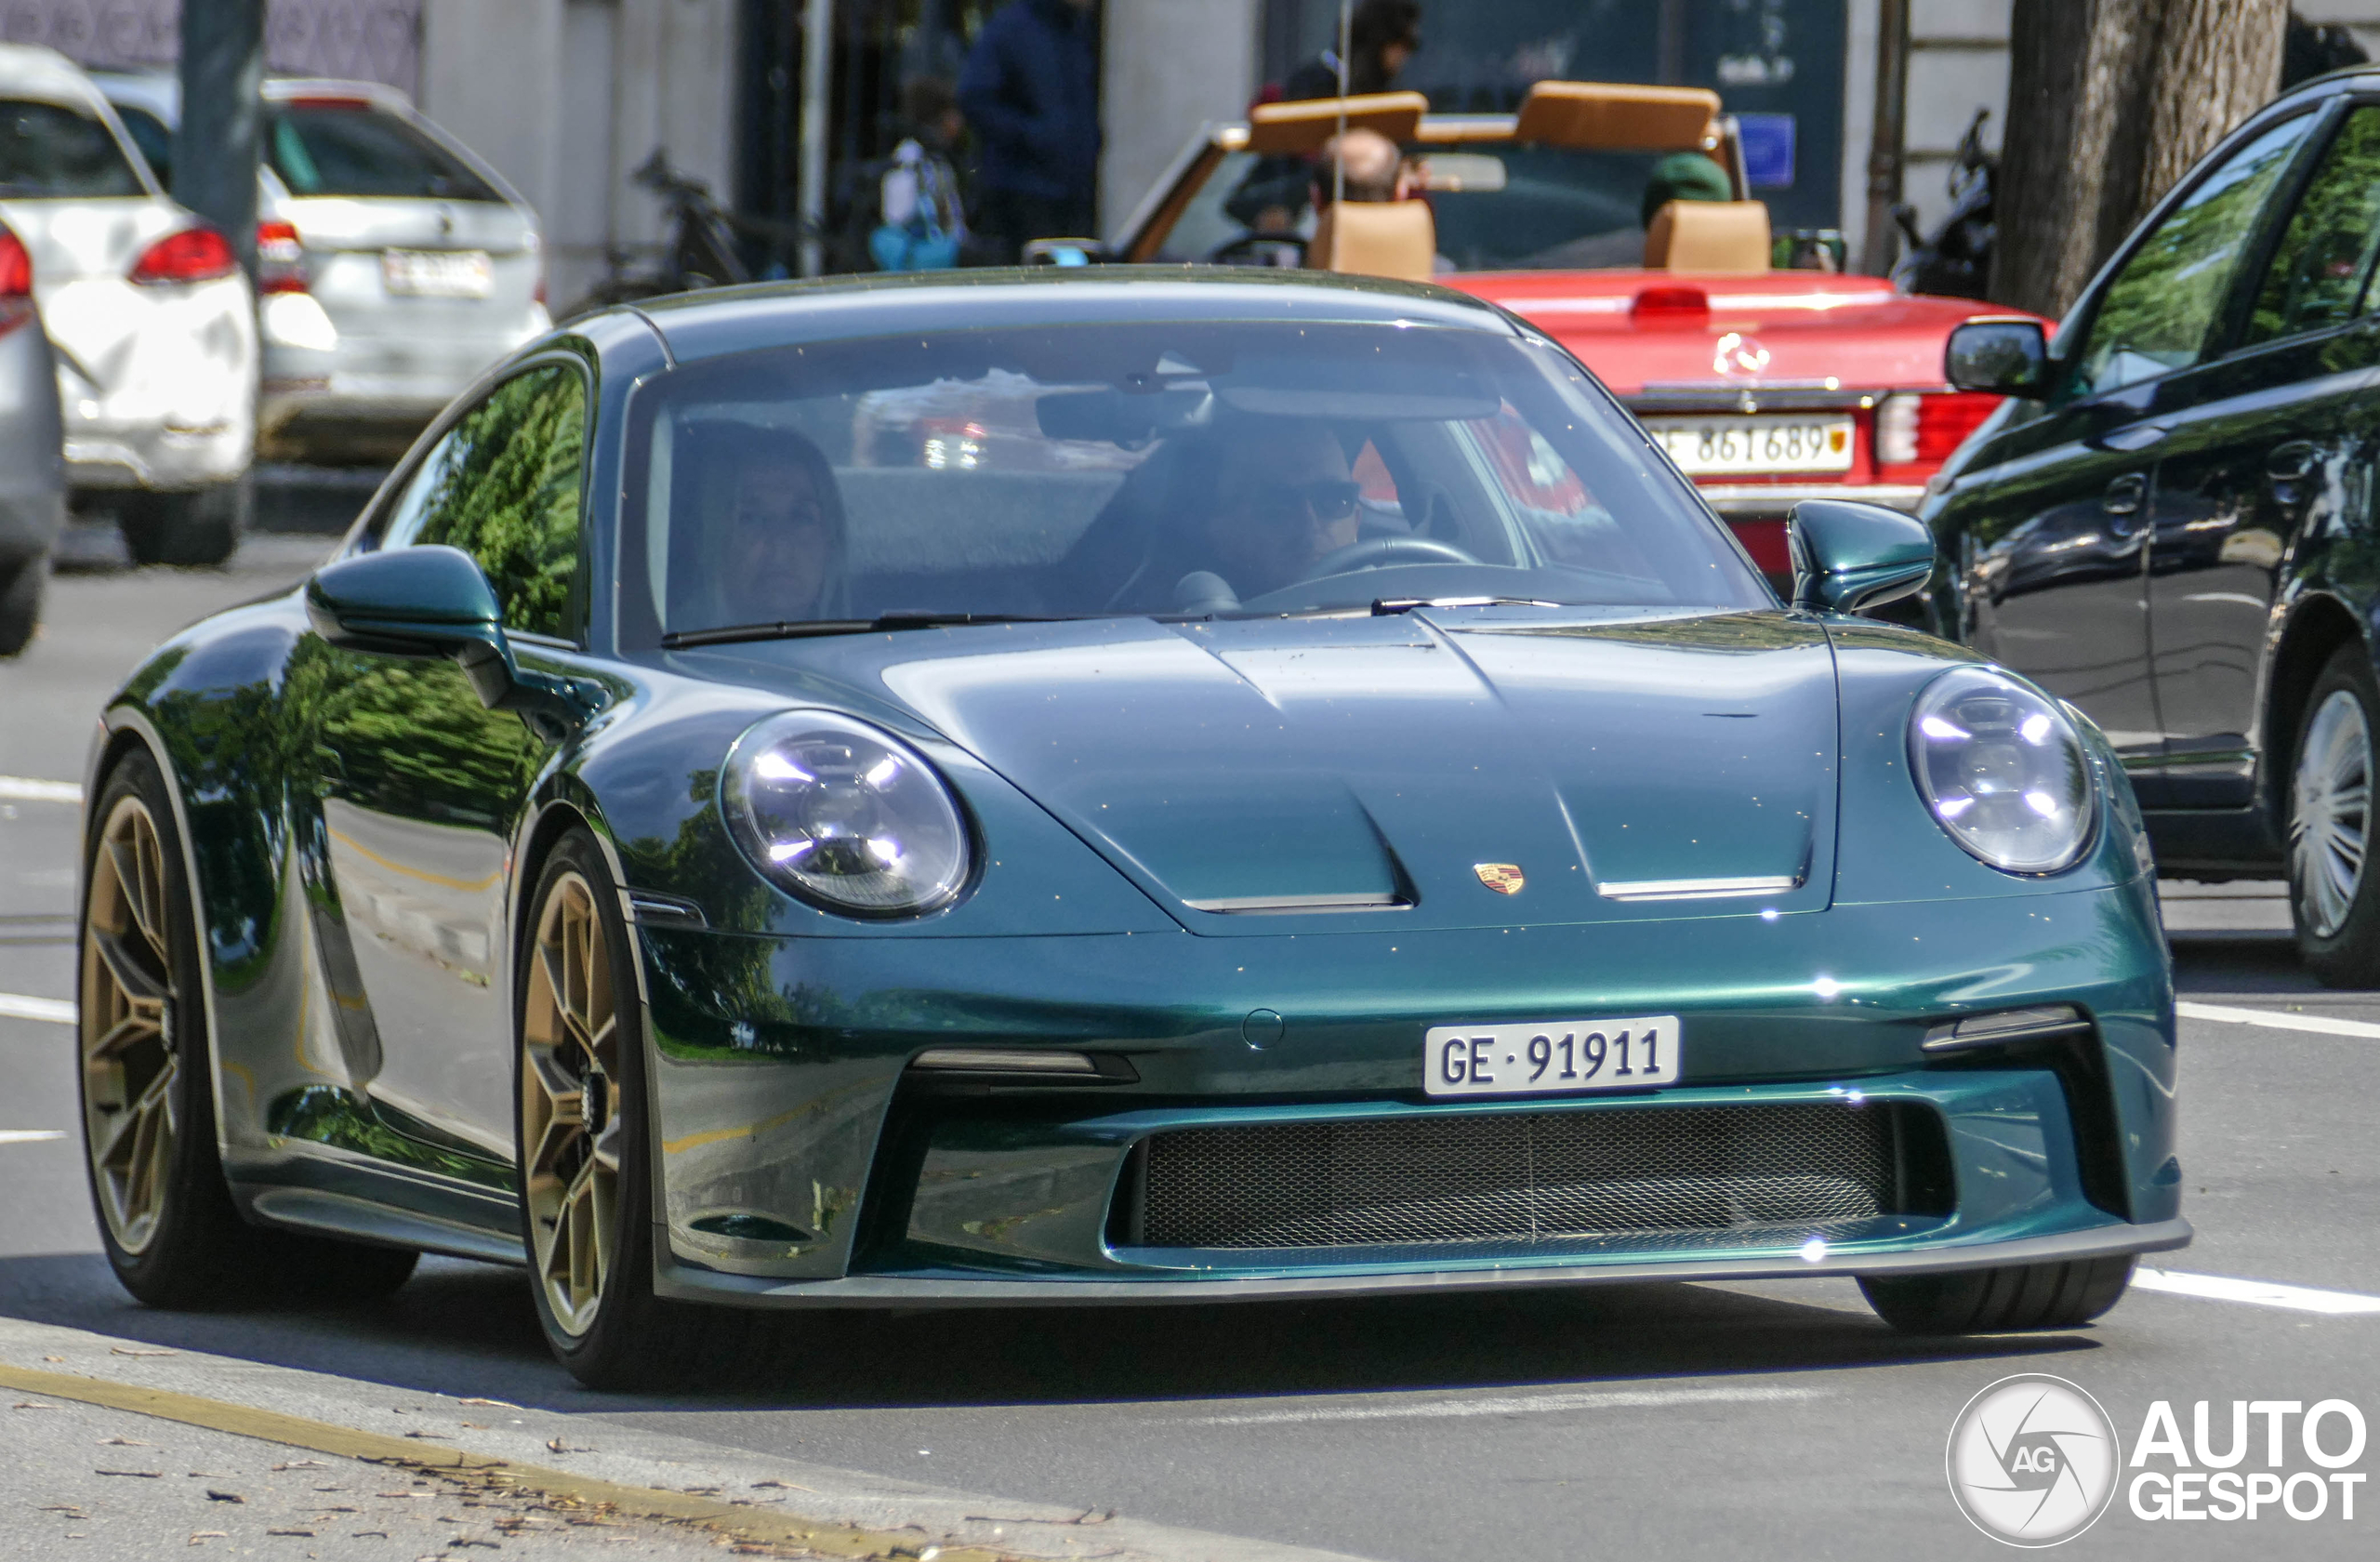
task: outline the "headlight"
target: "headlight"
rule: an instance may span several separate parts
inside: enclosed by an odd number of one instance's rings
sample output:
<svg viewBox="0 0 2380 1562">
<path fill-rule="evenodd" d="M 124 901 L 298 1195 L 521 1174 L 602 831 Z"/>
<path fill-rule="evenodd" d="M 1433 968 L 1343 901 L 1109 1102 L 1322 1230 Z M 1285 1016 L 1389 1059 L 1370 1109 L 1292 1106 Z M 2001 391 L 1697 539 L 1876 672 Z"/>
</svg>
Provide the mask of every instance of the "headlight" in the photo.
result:
<svg viewBox="0 0 2380 1562">
<path fill-rule="evenodd" d="M 887 733 L 853 719 L 824 711 L 795 711 L 762 720 L 738 738 L 722 771 L 720 805 L 739 847 L 762 874 L 796 895 L 840 914 L 880 917 L 921 914 L 945 905 L 961 891 L 969 867 L 967 830 L 946 786 L 920 756 Z"/>
<path fill-rule="evenodd" d="M 2096 820 L 2096 791 L 2086 754 L 2073 727 L 2056 703 L 2000 673 L 1970 666 L 1944 673 L 1922 692 L 1912 715 L 1909 741 L 1912 773 L 1924 797 L 1947 832 L 1976 857 L 2002 871 L 2032 874 L 2054 872 L 2072 865 L 2090 842 Z"/>
</svg>

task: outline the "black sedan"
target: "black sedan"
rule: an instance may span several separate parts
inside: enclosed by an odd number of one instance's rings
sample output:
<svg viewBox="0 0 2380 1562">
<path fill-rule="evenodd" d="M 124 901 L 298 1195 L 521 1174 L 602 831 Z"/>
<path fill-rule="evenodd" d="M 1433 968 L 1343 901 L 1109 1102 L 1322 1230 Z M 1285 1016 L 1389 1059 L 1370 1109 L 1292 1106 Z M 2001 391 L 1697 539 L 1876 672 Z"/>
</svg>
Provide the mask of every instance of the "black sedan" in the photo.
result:
<svg viewBox="0 0 2380 1562">
<path fill-rule="evenodd" d="M 2224 140 L 2150 213 L 2049 339 L 2032 320 L 1973 323 L 1953 335 L 1947 368 L 1954 384 L 2012 396 L 1946 470 L 1926 510 L 1950 561 L 1933 600 L 1937 629 L 1964 639 L 2091 714 L 2122 756 L 2165 872 L 2204 879 L 2289 876 L 2297 935 L 2307 965 L 2336 985 L 2380 980 L 2380 876 L 2365 872 L 2374 729 L 2380 722 L 2372 629 L 2380 597 L 2372 465 L 2380 439 L 2380 296 L 2371 285 L 2380 245 L 2380 71 L 2327 77 L 2279 99 Z"/>
</svg>

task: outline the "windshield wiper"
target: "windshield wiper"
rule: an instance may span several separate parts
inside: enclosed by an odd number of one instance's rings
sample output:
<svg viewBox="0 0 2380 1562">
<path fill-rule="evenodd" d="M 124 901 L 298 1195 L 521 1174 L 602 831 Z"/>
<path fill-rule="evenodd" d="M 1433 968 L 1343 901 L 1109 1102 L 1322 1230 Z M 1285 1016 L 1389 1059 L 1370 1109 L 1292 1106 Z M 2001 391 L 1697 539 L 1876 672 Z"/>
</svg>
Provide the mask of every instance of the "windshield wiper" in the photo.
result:
<svg viewBox="0 0 2380 1562">
<path fill-rule="evenodd" d="M 1527 606 L 1548 608 L 1566 605 L 1550 601 L 1497 596 L 1460 596 L 1427 599 L 1408 598 L 1374 600 L 1369 610 L 1374 616 L 1404 614 L 1417 608 L 1443 608 L 1486 606 Z"/>
<path fill-rule="evenodd" d="M 772 622 L 672 632 L 661 636 L 662 647 L 672 650 L 719 644 L 968 625 L 1065 621 L 1064 616 L 896 611 L 872 618 Z"/>
</svg>

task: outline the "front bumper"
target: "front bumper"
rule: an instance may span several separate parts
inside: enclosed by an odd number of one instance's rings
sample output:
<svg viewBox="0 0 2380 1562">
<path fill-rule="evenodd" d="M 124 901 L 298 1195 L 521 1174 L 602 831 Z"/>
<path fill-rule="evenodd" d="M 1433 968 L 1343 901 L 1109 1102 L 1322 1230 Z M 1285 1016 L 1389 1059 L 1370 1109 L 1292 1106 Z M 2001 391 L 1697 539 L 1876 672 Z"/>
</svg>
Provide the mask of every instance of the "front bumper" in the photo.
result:
<svg viewBox="0 0 2380 1562">
<path fill-rule="evenodd" d="M 2150 1251 L 2187 1242 L 2172 1143 L 2173 1008 L 2147 880 L 2111 889 L 1981 903 L 1848 906 L 1754 925 L 1684 921 L 1250 939 L 1164 935 L 933 940 L 781 939 L 640 928 L 653 1045 L 658 1280 L 671 1295 L 764 1306 L 1189 1301 L 1686 1278 L 1939 1271 Z M 1261 1125 L 1435 1123 L 1522 1113 L 1583 1117 L 1728 1107 L 1834 1110 L 1861 1105 L 1922 1119 L 1940 1146 L 1939 1196 L 1881 1207 L 1873 1219 L 1814 1230 L 1744 1227 L 1329 1248 L 1153 1247 L 1122 1216 L 1136 1147 L 1166 1132 Z M 1689 1039 L 1684 1083 L 1651 1095 L 1435 1101 L 1421 1090 L 1421 1031 L 1442 1021 L 1679 1013 Z M 929 1046 L 1069 1046 L 1130 1059 L 1135 1082 L 953 1091 L 908 1068 Z M 1925 1029 L 1945 1016 L 2046 1001 L 2081 1004 L 2096 1030 L 2069 1047 L 1943 1059 L 1922 1051 Z M 1277 1039 L 1243 1028 L 1256 1009 L 1285 1015 Z"/>
</svg>

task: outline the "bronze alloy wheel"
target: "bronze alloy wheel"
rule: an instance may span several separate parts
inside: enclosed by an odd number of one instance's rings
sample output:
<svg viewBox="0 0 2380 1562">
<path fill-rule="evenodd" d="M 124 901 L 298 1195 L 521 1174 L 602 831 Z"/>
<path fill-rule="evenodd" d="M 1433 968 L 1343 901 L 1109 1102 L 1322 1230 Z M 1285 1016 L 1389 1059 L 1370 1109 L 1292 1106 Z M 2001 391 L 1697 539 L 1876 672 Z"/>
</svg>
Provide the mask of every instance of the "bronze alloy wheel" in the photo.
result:
<svg viewBox="0 0 2380 1562">
<path fill-rule="evenodd" d="M 99 1205 L 114 1241 L 126 1254 L 139 1255 L 155 1239 L 173 1177 L 178 1132 L 178 1061 L 173 1035 L 173 973 L 169 947 L 166 866 L 156 821 L 139 796 L 125 794 L 114 801 L 93 855 L 82 960 L 79 1025 L 87 1147 Z"/>
<path fill-rule="evenodd" d="M 522 1031 L 521 1104 L 525 1197 L 536 1275 L 554 1323 L 571 1338 L 583 1337 L 593 1325 L 615 1265 L 618 1229 L 622 1140 L 619 1036 L 610 950 L 590 884 L 572 870 L 554 879 L 540 910 L 528 972 Z"/>
</svg>

